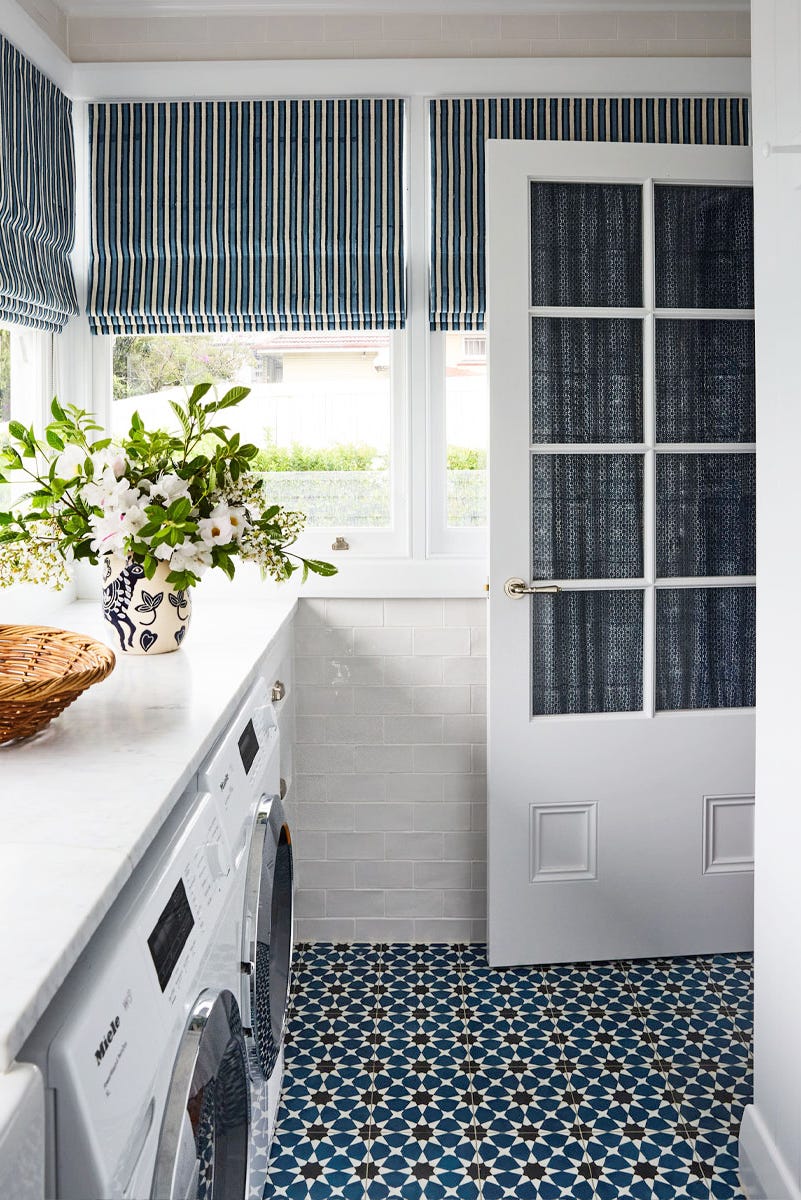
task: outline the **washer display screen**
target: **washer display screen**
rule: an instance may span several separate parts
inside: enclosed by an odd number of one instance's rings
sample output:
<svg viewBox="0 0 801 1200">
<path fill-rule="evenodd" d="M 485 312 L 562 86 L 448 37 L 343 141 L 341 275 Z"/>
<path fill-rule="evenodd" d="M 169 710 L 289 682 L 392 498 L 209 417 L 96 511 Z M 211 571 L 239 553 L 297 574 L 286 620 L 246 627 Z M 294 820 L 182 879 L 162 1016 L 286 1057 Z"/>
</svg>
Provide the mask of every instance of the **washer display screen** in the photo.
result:
<svg viewBox="0 0 801 1200">
<path fill-rule="evenodd" d="M 194 921 L 183 881 L 179 880 L 155 927 L 148 938 L 148 944 L 162 992 L 165 990 L 188 937 L 194 925 Z"/>
<path fill-rule="evenodd" d="M 259 749 L 259 742 L 251 719 L 245 727 L 238 741 L 238 745 L 245 772 L 249 772 L 258 753 Z"/>
</svg>

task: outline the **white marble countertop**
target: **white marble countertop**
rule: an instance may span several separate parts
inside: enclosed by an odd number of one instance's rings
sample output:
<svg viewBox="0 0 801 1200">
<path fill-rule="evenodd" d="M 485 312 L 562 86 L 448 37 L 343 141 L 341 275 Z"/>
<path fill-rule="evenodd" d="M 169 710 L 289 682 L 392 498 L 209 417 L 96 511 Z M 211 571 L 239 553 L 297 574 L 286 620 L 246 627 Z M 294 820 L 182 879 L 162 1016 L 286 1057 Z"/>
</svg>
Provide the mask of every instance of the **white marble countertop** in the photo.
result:
<svg viewBox="0 0 801 1200">
<path fill-rule="evenodd" d="M 295 599 L 204 604 L 199 596 L 185 645 L 180 651 L 150 659 L 117 653 L 117 666 L 108 679 L 88 690 L 41 734 L 27 742 L 0 746 L 0 1053 L 0 1072 L 13 1060 L 221 731 L 225 720 L 243 695 L 256 666 L 294 614 Z M 35 622 L 85 632 L 113 645 L 97 603 L 76 603 L 53 611 L 52 621 L 37 612 Z"/>
</svg>

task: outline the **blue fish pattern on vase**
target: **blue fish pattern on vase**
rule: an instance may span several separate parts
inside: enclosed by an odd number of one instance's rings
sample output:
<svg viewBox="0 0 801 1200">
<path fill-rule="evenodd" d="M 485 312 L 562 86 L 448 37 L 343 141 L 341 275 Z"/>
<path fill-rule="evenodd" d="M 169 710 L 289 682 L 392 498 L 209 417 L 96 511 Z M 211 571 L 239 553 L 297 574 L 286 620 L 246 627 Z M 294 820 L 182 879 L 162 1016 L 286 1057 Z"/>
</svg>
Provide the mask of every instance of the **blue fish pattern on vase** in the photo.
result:
<svg viewBox="0 0 801 1200">
<path fill-rule="evenodd" d="M 166 580 L 170 570 L 168 562 L 159 562 L 153 579 L 147 580 L 142 564 L 113 554 L 103 557 L 103 610 L 105 618 L 115 631 L 115 642 L 125 654 L 154 655 L 176 651 L 183 643 L 191 615 L 192 602 L 190 589 L 176 589 Z"/>
</svg>

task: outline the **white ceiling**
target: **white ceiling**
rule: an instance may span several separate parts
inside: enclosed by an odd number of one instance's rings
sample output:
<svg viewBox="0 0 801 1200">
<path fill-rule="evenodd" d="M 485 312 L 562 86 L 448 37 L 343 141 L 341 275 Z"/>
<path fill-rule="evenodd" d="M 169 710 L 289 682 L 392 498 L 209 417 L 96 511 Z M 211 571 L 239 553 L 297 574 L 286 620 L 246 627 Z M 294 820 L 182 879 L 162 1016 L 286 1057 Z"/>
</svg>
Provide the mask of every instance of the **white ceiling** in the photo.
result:
<svg viewBox="0 0 801 1200">
<path fill-rule="evenodd" d="M 546 13 L 574 11 L 636 11 L 749 10 L 749 0 L 138 0 L 134 6 L 130 0 L 55 0 L 58 7 L 69 16 L 122 16 L 173 15 L 185 13 L 212 12 L 219 14 L 250 13 L 271 14 L 357 13 L 362 12 L 397 14 L 405 12 L 468 13 Z"/>
</svg>

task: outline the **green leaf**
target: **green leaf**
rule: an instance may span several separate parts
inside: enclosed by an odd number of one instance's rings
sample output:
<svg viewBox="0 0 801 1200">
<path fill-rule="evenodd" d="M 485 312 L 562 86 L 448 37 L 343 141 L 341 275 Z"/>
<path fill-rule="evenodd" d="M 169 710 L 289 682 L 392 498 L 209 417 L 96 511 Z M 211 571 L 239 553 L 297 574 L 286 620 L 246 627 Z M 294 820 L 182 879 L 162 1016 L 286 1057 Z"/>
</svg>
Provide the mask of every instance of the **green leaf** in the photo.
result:
<svg viewBox="0 0 801 1200">
<path fill-rule="evenodd" d="M 67 418 L 64 411 L 60 405 L 56 397 L 54 397 L 51 403 L 51 413 L 55 420 L 66 424 Z"/>
<path fill-rule="evenodd" d="M 250 388 L 242 386 L 234 386 L 226 392 L 220 400 L 216 401 L 212 407 L 215 412 L 224 409 L 234 407 L 240 403 L 246 396 L 250 394 Z"/>
<path fill-rule="evenodd" d="M 169 519 L 180 522 L 186 520 L 189 516 L 192 510 L 192 502 L 190 498 L 186 497 L 182 497 L 172 503 L 168 510 Z"/>
<path fill-rule="evenodd" d="M 9 422 L 8 429 L 10 434 L 19 441 L 26 441 L 27 430 L 19 421 L 13 420 Z"/>
<path fill-rule="evenodd" d="M 213 386 L 211 382 L 204 382 L 196 384 L 190 396 L 189 401 L 190 405 L 195 405 L 210 391 Z"/>
<path fill-rule="evenodd" d="M 52 448 L 59 451 L 63 451 L 65 447 L 65 444 L 63 440 L 55 431 L 52 427 L 48 427 L 45 434 L 47 442 Z"/>
<path fill-rule="evenodd" d="M 182 405 L 176 401 L 170 399 L 169 403 L 172 410 L 178 418 L 185 435 L 189 436 L 191 429 L 191 423 Z"/>
<path fill-rule="evenodd" d="M 308 570 L 318 575 L 325 577 L 329 577 L 338 574 L 338 568 L 332 564 L 321 560 L 305 559 L 303 561 Z"/>
</svg>

